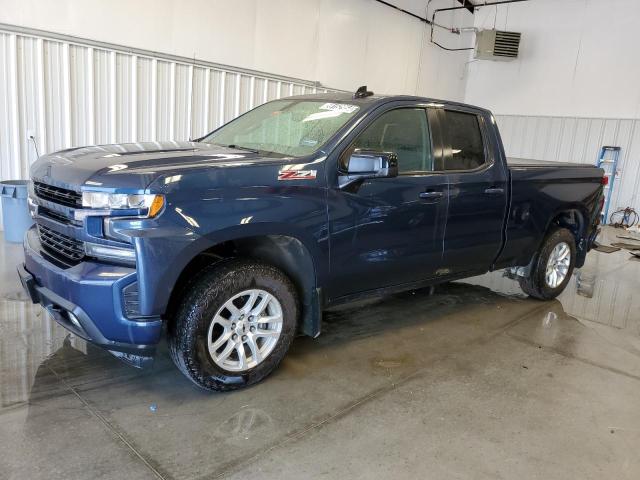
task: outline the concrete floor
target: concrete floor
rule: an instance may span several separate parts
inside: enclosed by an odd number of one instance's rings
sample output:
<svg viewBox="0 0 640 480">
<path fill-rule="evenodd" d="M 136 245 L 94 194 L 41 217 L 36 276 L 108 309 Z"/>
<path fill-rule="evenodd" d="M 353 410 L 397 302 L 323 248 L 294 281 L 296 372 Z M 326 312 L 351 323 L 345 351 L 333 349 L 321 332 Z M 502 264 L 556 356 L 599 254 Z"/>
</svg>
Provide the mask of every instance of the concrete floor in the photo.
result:
<svg viewBox="0 0 640 480">
<path fill-rule="evenodd" d="M 279 370 L 266 381 L 248 390 L 227 394 L 208 394 L 198 390 L 173 368 L 164 346 L 153 370 L 140 372 L 74 337 L 47 319 L 41 308 L 24 301 L 13 268 L 21 256 L 20 246 L 0 244 L 0 479 L 101 478 L 325 478 L 636 479 L 640 476 L 640 265 L 625 251 L 608 254 L 594 252 L 559 300 L 541 303 L 523 297 L 514 283 L 497 273 L 439 287 L 431 297 L 427 291 L 410 292 L 328 313 L 320 339 L 299 338 Z M 620 231 L 608 230 L 610 243 Z"/>
</svg>

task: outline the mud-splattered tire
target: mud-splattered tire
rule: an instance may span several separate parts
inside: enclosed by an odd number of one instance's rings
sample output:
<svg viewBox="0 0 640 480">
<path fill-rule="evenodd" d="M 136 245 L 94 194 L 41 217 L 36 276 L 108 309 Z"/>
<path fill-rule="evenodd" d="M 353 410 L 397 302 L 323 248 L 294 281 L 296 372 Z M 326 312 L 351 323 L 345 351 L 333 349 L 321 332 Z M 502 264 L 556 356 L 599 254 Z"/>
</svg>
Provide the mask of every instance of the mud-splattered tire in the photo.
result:
<svg viewBox="0 0 640 480">
<path fill-rule="evenodd" d="M 529 277 L 519 277 L 519 283 L 522 290 L 531 297 L 541 300 L 549 300 L 558 296 L 566 287 L 570 280 L 576 262 L 576 249 L 574 236 L 567 228 L 553 228 L 546 237 L 539 251 L 535 255 Z M 556 261 L 557 253 L 561 256 L 565 245 L 569 250 L 565 256 L 566 270 L 563 265 L 560 269 L 564 274 L 561 280 L 557 276 L 549 278 L 548 275 Z"/>
<path fill-rule="evenodd" d="M 249 386 L 260 381 L 276 369 L 288 350 L 296 333 L 300 308 L 296 289 L 287 276 L 275 267 L 255 260 L 231 259 L 212 265 L 201 272 L 190 285 L 168 329 L 168 341 L 171 357 L 181 372 L 201 388 L 216 391 L 229 391 Z M 256 313 L 263 302 L 264 306 L 262 313 Z M 251 306 L 252 294 L 256 297 Z"/>
</svg>

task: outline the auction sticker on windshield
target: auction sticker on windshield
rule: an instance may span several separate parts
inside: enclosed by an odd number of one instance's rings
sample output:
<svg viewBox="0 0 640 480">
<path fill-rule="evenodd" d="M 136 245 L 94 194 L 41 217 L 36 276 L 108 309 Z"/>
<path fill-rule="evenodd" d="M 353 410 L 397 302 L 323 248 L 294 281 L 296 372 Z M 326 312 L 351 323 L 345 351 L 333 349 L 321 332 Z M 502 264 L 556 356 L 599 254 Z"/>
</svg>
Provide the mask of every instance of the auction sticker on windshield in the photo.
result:
<svg viewBox="0 0 640 480">
<path fill-rule="evenodd" d="M 326 103 L 319 107 L 320 110 L 326 110 L 347 113 L 352 113 L 356 111 L 359 107 L 355 105 L 347 104 L 330 103 Z"/>
</svg>

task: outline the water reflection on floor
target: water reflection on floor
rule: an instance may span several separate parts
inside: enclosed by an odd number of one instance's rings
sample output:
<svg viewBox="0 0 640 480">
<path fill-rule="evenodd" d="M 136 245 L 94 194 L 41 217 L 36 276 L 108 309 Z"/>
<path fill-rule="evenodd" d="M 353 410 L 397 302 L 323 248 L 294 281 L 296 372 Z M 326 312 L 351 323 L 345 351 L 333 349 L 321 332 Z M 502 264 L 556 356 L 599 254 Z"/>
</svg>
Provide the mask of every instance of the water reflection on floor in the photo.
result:
<svg viewBox="0 0 640 480">
<path fill-rule="evenodd" d="M 581 320 L 599 323 L 623 330 L 633 335 L 640 336 L 640 263 L 625 248 L 616 252 L 603 253 L 593 250 L 588 254 L 586 264 L 580 269 L 575 271 L 566 289 L 558 298 L 567 313 Z M 463 281 L 465 283 L 485 286 L 496 292 L 512 295 L 523 295 L 517 283 L 500 272 L 495 272 Z M 622 241 L 617 236 L 625 233 L 620 229 L 606 228 L 599 238 L 600 242 L 604 245 Z"/>
<path fill-rule="evenodd" d="M 423 477 L 426 470 L 435 478 L 640 478 L 640 458 L 631 446 L 640 444 L 640 347 L 639 262 L 629 261 L 627 252 L 593 253 L 557 301 L 540 302 L 525 298 L 515 282 L 497 272 L 437 287 L 434 294 L 425 288 L 326 312 L 320 338 L 298 338 L 277 372 L 256 387 L 230 394 L 209 394 L 198 390 L 171 365 L 164 344 L 152 370 L 138 371 L 68 333 L 22 297 L 13 265 L 20 256 L 20 246 L 0 245 L 0 478 L 207 478 L 230 475 L 239 478 L 390 478 Z M 615 240 L 616 231 L 607 231 L 604 244 Z"/>
</svg>

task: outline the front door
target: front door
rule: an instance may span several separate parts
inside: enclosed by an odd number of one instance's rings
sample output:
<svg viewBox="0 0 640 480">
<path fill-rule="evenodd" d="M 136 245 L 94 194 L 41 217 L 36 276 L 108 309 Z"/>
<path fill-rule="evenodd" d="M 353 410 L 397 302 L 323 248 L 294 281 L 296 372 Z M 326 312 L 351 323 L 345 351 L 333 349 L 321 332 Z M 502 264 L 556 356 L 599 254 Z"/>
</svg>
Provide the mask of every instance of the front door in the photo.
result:
<svg viewBox="0 0 640 480">
<path fill-rule="evenodd" d="M 326 290 L 330 299 L 371 290 L 413 282 L 433 277 L 441 264 L 448 195 L 446 175 L 433 173 L 434 156 L 439 158 L 441 148 L 433 149 L 434 141 L 440 146 L 441 139 L 429 127 L 428 117 L 436 113 L 423 107 L 409 106 L 385 111 L 369 122 L 342 153 L 340 159 L 344 171 L 350 154 L 356 149 L 397 153 L 399 174 L 396 178 L 369 179 L 342 189 L 336 186 L 328 192 L 330 227 L 331 272 L 332 282 Z"/>
</svg>

